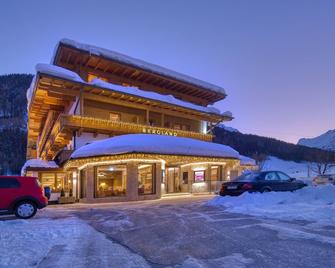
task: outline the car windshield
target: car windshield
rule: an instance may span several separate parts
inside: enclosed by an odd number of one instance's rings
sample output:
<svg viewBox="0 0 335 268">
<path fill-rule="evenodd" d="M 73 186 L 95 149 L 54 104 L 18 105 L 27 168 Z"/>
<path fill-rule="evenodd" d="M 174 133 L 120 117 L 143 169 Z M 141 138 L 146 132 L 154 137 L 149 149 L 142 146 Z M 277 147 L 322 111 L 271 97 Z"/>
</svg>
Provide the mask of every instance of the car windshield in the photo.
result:
<svg viewBox="0 0 335 268">
<path fill-rule="evenodd" d="M 258 172 L 252 172 L 254 173 L 249 173 L 241 175 L 242 176 L 237 177 L 234 179 L 232 180 L 235 181 L 253 181 L 261 174 Z"/>
</svg>

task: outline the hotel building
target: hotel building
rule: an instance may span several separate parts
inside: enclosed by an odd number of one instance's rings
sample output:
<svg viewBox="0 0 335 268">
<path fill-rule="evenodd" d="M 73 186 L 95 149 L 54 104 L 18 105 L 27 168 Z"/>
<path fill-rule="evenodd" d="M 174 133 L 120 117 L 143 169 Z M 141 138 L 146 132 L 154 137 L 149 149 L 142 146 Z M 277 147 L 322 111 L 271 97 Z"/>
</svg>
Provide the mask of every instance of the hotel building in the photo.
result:
<svg viewBox="0 0 335 268">
<path fill-rule="evenodd" d="M 101 202 L 155 199 L 167 194 L 184 193 L 205 193 L 217 191 L 223 181 L 236 177 L 241 170 L 240 154 L 228 146 L 212 143 L 211 129 L 220 122 L 232 120 L 231 112 L 221 112 L 210 105 L 227 97 L 224 89 L 197 79 L 125 55 L 101 48 L 63 39 L 57 45 L 51 64 L 37 64 L 36 74 L 27 92 L 28 104 L 28 128 L 27 161 L 22 170 L 22 174 L 37 176 L 43 185 L 52 188 L 53 197 L 62 201 Z"/>
</svg>

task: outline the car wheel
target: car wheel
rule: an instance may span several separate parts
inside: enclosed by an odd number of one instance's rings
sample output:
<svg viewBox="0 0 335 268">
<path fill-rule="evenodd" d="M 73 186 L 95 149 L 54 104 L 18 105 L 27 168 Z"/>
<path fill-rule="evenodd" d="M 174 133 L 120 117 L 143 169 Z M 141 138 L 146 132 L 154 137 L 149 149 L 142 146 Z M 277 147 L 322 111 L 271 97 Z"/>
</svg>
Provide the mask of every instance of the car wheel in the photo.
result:
<svg viewBox="0 0 335 268">
<path fill-rule="evenodd" d="M 15 213 L 16 217 L 23 219 L 28 219 L 32 217 L 36 214 L 37 210 L 37 205 L 30 201 L 22 201 L 24 202 L 20 202 L 15 208 Z"/>
<path fill-rule="evenodd" d="M 269 188 L 263 188 L 261 191 L 261 193 L 271 192 L 271 189 Z"/>
</svg>

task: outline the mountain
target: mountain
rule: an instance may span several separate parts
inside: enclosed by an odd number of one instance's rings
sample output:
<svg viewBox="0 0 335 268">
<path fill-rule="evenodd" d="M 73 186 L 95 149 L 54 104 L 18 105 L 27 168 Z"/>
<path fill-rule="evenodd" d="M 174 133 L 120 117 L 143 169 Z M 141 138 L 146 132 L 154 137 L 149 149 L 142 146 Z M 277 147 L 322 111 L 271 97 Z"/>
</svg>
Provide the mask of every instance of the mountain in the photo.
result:
<svg viewBox="0 0 335 268">
<path fill-rule="evenodd" d="M 255 159 L 262 155 L 273 156 L 288 161 L 293 161 L 300 162 L 304 161 L 313 162 L 317 160 L 320 161 L 335 161 L 335 153 L 315 148 L 311 148 L 306 146 L 289 143 L 272 138 L 242 133 L 234 131 L 233 132 L 221 127 L 215 127 L 213 131 L 214 135 L 214 142 L 229 145 L 244 155 L 255 158 Z"/>
<path fill-rule="evenodd" d="M 25 161 L 27 133 L 26 134 L 27 110 L 27 106 L 26 91 L 30 84 L 33 76 L 29 74 L 11 74 L 7 75 L 0 75 L 0 174 L 19 174 L 21 168 Z"/>
<path fill-rule="evenodd" d="M 303 138 L 298 141 L 298 144 L 301 145 L 307 146 L 309 147 L 322 149 L 324 150 L 335 151 L 335 130 L 330 130 L 325 133 L 321 135 L 314 138 Z"/>
</svg>

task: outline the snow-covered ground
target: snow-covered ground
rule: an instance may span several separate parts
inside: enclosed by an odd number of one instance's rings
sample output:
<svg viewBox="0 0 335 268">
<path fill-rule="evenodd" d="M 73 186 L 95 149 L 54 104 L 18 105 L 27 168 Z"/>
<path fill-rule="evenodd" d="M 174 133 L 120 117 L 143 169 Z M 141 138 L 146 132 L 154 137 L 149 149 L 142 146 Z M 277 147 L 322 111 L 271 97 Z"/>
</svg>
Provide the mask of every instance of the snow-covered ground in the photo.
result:
<svg viewBox="0 0 335 268">
<path fill-rule="evenodd" d="M 312 170 L 308 171 L 310 165 L 312 164 L 308 162 L 300 162 L 300 163 L 292 161 L 286 161 L 279 158 L 273 156 L 269 156 L 265 162 L 262 169 L 263 171 L 274 170 L 278 170 L 282 171 L 286 173 L 290 176 L 298 179 L 302 179 L 310 177 L 314 175 L 311 171 Z"/>
<path fill-rule="evenodd" d="M 315 225 L 324 226 L 333 226 L 335 222 L 335 185 L 326 185 L 317 187 L 309 186 L 294 192 L 284 192 L 256 193 L 245 193 L 237 197 L 224 196 L 226 197 L 216 197 L 208 202 L 209 205 L 227 209 L 227 211 L 251 215 L 284 220 L 302 220 L 310 222 Z"/>
<path fill-rule="evenodd" d="M 130 252 L 129 250 L 107 239 L 105 235 L 96 231 L 85 222 L 75 217 L 60 219 L 52 219 L 48 218 L 27 220 L 12 220 L 0 221 L 0 267 L 87 267 L 150 267 L 142 257 Z"/>
</svg>

